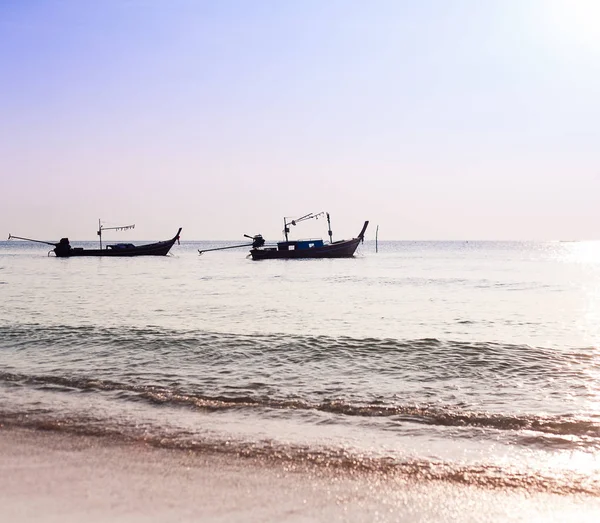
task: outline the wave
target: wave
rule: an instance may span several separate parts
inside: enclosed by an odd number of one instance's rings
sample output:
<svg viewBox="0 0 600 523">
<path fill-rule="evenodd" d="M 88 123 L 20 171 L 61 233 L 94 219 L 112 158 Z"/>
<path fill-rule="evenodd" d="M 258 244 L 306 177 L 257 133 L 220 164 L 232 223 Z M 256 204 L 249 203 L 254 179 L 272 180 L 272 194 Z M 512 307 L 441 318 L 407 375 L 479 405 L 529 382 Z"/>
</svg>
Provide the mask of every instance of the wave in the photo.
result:
<svg viewBox="0 0 600 523">
<path fill-rule="evenodd" d="M 341 400 L 330 400 L 319 402 L 312 402 L 298 398 L 290 399 L 280 399 L 266 396 L 232 395 L 212 395 L 157 385 L 137 385 L 93 378 L 25 375 L 0 371 L 0 382 L 9 385 L 32 385 L 46 390 L 51 389 L 67 392 L 124 392 L 133 394 L 119 397 L 130 401 L 143 401 L 161 406 L 184 407 L 212 412 L 224 411 L 234 409 L 273 409 L 281 411 L 317 411 L 346 416 L 369 418 L 374 417 L 387 418 L 396 423 L 406 422 L 443 427 L 489 428 L 501 431 L 529 431 L 558 436 L 573 436 L 600 439 L 600 420 L 567 415 L 545 416 L 530 414 L 501 414 L 466 410 L 450 405 L 355 404 Z M 600 441 L 592 444 L 600 446 Z"/>
<path fill-rule="evenodd" d="M 173 330 L 151 325 L 144 327 L 119 326 L 114 328 L 93 326 L 44 325 L 35 324 L 22 324 L 0 325 L 0 348 L 52 347 L 85 349 L 91 347 L 108 347 L 117 352 L 134 347 L 139 349 L 158 350 L 165 348 L 172 350 L 196 348 L 213 348 L 225 351 L 244 351 L 247 355 L 284 352 L 292 357 L 294 351 L 302 355 L 326 359 L 334 359 L 342 357 L 381 356 L 387 355 L 420 357 L 440 356 L 446 364 L 450 359 L 460 362 L 478 360 L 481 365 L 499 363 L 527 366 L 534 363 L 551 370 L 558 364 L 584 364 L 589 368 L 600 370 L 600 357 L 595 347 L 567 348 L 550 348 L 486 341 L 465 342 L 426 337 L 407 340 L 387 338 L 289 334 L 285 333 L 231 333 L 200 330 Z M 458 323 L 472 323 L 472 320 L 461 318 Z"/>
<path fill-rule="evenodd" d="M 59 420 L 38 420 L 25 416 L 0 414 L 0 428 L 22 428 L 65 433 L 75 435 L 108 438 L 113 442 L 143 444 L 159 448 L 190 452 L 229 455 L 237 458 L 259 460 L 282 466 L 289 470 L 301 470 L 371 474 L 406 480 L 421 481 L 438 481 L 490 489 L 505 489 L 510 488 L 566 495 L 577 494 L 600 496 L 600 474 L 583 474 L 570 471 L 566 474 L 550 473 L 530 469 L 522 470 L 490 464 L 465 465 L 425 459 L 396 459 L 392 457 L 373 457 L 340 448 L 335 448 L 282 444 L 268 440 L 248 442 L 214 438 L 175 432 L 150 433 L 147 428 L 130 427 L 126 430 L 108 425 L 102 421 L 91 419 L 71 419 L 64 417 Z"/>
<path fill-rule="evenodd" d="M 201 330 L 170 330 L 150 325 L 143 328 L 20 324 L 0 326 L 0 386 L 66 393 L 77 399 L 79 393 L 96 393 L 116 402 L 142 402 L 148 405 L 218 412 L 239 409 L 265 417 L 272 413 L 309 419 L 311 413 L 330 413 L 335 423 L 361 424 L 369 428 L 379 423 L 385 430 L 402 433 L 407 423 L 414 430 L 437 429 L 454 438 L 496 438 L 528 448 L 600 449 L 600 415 L 591 406 L 598 404 L 600 368 L 598 351 L 594 348 L 558 349 L 491 342 L 461 342 L 429 338 L 402 340 L 390 338 L 216 332 Z"/>
</svg>

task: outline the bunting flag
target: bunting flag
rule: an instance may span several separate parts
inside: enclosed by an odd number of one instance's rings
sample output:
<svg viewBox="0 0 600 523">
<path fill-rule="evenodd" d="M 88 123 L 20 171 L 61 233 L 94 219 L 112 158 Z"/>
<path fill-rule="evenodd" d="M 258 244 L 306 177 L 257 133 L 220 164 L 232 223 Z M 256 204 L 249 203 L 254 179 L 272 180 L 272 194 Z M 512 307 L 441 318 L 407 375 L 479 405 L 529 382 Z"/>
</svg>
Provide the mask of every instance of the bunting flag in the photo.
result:
<svg viewBox="0 0 600 523">
<path fill-rule="evenodd" d="M 100 230 L 110 230 L 121 231 L 135 228 L 135 224 L 131 224 L 133 225 L 122 226 L 114 227 L 105 227 L 101 225 L 100 228 Z"/>
</svg>

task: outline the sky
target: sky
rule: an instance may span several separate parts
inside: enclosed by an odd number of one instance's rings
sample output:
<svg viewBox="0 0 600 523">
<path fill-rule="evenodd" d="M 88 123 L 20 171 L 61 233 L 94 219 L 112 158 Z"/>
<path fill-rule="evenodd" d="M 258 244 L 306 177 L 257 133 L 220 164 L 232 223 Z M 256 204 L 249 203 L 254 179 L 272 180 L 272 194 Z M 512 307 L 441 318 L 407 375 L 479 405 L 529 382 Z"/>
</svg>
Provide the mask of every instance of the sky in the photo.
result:
<svg viewBox="0 0 600 523">
<path fill-rule="evenodd" d="M 280 239 L 283 217 L 329 210 L 335 239 L 357 236 L 364 219 L 372 221 L 366 239 L 372 239 L 379 224 L 379 240 L 523 240 L 600 239 L 600 0 L 256 0 L 252 1 L 152 0 L 0 0 L 0 232 L 43 239 L 95 239 L 99 217 L 108 226 L 136 223 L 135 230 L 115 234 L 107 239 L 167 239 L 181 226 L 183 240 L 241 239 L 244 233 Z M 316 222 L 305 229 L 314 235 Z"/>
</svg>

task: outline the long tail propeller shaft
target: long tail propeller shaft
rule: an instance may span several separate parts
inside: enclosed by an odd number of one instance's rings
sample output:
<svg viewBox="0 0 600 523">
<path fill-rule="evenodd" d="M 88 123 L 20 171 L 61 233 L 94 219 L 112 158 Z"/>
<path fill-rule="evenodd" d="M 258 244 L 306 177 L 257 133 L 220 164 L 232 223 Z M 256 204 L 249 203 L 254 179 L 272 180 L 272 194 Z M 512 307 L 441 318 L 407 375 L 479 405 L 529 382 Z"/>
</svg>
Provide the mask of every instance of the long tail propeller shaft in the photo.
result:
<svg viewBox="0 0 600 523">
<path fill-rule="evenodd" d="M 201 255 L 205 252 L 230 249 L 237 248 L 246 247 L 250 247 L 257 248 L 261 247 L 265 244 L 265 240 L 263 238 L 260 234 L 254 236 L 250 236 L 244 233 L 244 237 L 248 238 L 253 240 L 252 243 L 248 243 L 239 245 L 228 246 L 209 249 L 202 250 L 198 250 L 199 254 Z"/>
<path fill-rule="evenodd" d="M 50 245 L 56 247 L 57 243 L 50 242 L 33 239 L 22 237 L 20 237 L 9 234 L 8 239 L 8 240 L 15 239 L 23 240 L 28 241 Z"/>
<path fill-rule="evenodd" d="M 224 246 L 226 247 L 213 248 L 209 249 L 199 250 L 198 251 L 200 255 L 206 252 L 222 250 L 237 248 L 250 246 L 253 244 L 241 244 L 243 245 Z"/>
</svg>

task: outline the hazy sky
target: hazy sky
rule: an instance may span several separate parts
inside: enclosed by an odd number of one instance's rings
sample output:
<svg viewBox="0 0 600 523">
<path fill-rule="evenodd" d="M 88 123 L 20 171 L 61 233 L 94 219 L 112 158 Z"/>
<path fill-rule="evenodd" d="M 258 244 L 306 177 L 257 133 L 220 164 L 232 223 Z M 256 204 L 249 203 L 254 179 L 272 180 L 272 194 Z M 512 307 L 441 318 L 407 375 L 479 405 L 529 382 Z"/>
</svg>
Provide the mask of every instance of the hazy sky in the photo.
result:
<svg viewBox="0 0 600 523">
<path fill-rule="evenodd" d="M 600 0 L 361 0 L 228 1 L 174 0 L 0 0 L 0 232 L 51 239 L 94 239 L 98 217 L 114 225 L 136 223 L 135 231 L 112 236 L 119 239 L 164 239 L 183 226 L 182 239 L 237 239 L 245 232 L 280 238 L 282 217 L 329 210 L 337 239 L 357 235 L 364 219 L 380 227 L 381 239 L 600 239 Z"/>
</svg>

